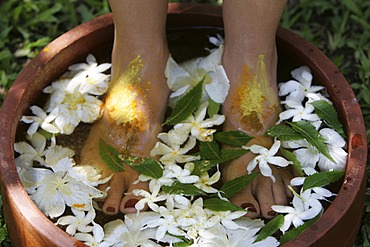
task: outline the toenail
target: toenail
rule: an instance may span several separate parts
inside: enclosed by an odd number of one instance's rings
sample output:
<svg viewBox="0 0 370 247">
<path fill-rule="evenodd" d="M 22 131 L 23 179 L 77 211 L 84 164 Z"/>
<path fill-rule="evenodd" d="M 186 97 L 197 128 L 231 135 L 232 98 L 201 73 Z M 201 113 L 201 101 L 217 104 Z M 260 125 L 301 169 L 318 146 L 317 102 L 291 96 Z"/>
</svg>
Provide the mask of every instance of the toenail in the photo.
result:
<svg viewBox="0 0 370 247">
<path fill-rule="evenodd" d="M 253 204 L 249 203 L 243 203 L 241 206 L 242 208 L 248 210 L 248 212 L 251 212 L 256 213 L 257 211 Z"/>
<path fill-rule="evenodd" d="M 269 216 L 276 216 L 277 214 L 278 213 L 274 211 L 270 211 L 266 214 Z"/>
<path fill-rule="evenodd" d="M 125 204 L 125 208 L 134 208 L 134 207 L 138 201 L 137 199 L 132 199 L 128 200 Z"/>
<path fill-rule="evenodd" d="M 115 212 L 115 208 L 113 207 L 107 207 L 106 210 L 108 212 L 114 213 Z"/>
</svg>

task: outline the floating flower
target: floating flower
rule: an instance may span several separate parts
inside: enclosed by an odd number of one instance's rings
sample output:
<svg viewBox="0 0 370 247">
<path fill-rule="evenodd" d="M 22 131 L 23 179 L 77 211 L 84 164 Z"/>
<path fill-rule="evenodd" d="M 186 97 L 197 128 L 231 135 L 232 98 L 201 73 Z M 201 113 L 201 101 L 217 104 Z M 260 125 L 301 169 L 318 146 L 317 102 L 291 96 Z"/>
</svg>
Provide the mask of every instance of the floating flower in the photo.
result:
<svg viewBox="0 0 370 247">
<path fill-rule="evenodd" d="M 17 166 L 17 167 L 22 166 L 25 164 L 32 165 L 34 161 L 38 162 L 42 165 L 45 165 L 45 158 L 44 158 L 46 151 L 46 138 L 42 135 L 36 132 L 36 133 L 27 139 L 30 141 L 30 144 L 26 142 L 18 142 L 14 144 L 14 150 L 21 155 L 14 159 Z"/>
<path fill-rule="evenodd" d="M 69 173 L 74 165 L 74 163 L 72 159 L 66 157 L 62 159 L 50 170 L 35 168 L 35 169 L 45 176 L 41 177 L 40 185 L 31 196 L 32 199 L 44 214 L 51 217 L 51 218 L 58 217 L 64 213 L 66 205 L 73 208 L 74 207 L 78 209 L 86 210 L 90 209 L 92 202 L 92 198 L 97 198 L 102 196 L 103 192 L 78 180 Z"/>
<path fill-rule="evenodd" d="M 186 184 L 190 184 L 195 183 L 199 181 L 199 177 L 195 175 L 191 175 L 191 174 L 194 169 L 194 163 L 186 163 L 183 169 L 180 166 L 176 165 L 170 165 L 165 168 L 173 172 L 172 173 L 171 175 L 174 179 L 175 178 L 181 183 Z"/>
<path fill-rule="evenodd" d="M 72 65 L 69 68 L 70 71 L 76 73 L 70 82 L 66 90 L 70 93 L 74 93 L 76 90 L 82 94 L 89 93 L 95 95 L 102 95 L 107 91 L 108 87 L 108 82 L 111 76 L 102 73 L 110 69 L 111 65 L 110 63 L 105 63 L 98 65 L 95 57 L 91 54 L 89 54 L 86 59 L 86 63 L 80 63 Z"/>
<path fill-rule="evenodd" d="M 157 142 L 155 146 L 151 151 L 150 155 L 154 157 L 161 154 L 161 158 L 158 160 L 164 165 L 171 165 L 177 163 L 184 163 L 198 160 L 201 158 L 198 156 L 186 155 L 190 150 L 194 148 L 196 144 L 196 140 L 194 137 L 190 136 L 187 143 L 182 147 L 178 144 L 174 143 L 171 139 L 171 136 L 166 133 L 161 133 L 157 136 L 165 143 Z"/>
<path fill-rule="evenodd" d="M 95 211 L 92 207 L 85 215 L 85 212 L 83 211 L 72 208 L 71 210 L 74 215 L 69 215 L 61 217 L 60 217 L 56 223 L 57 225 L 61 225 L 63 226 L 67 225 L 66 232 L 71 235 L 75 235 L 78 230 L 78 232 L 87 233 L 93 231 L 93 227 L 92 223 L 95 217 Z"/>
<path fill-rule="evenodd" d="M 169 196 L 166 194 L 160 193 L 159 188 L 155 186 L 154 190 L 150 190 L 150 192 L 140 189 L 133 189 L 132 194 L 136 196 L 143 197 L 143 198 L 138 201 L 135 206 L 135 209 L 138 211 L 142 210 L 145 207 L 146 203 L 149 207 L 151 209 L 155 212 L 158 212 L 159 206 L 155 203 L 164 201 Z"/>
<path fill-rule="evenodd" d="M 197 58 L 186 62 L 180 65 L 179 66 L 172 57 L 169 57 L 165 72 L 167 79 L 167 83 L 169 87 L 173 92 L 170 96 L 170 99 L 176 98 L 183 95 L 200 82 L 203 81 L 204 88 L 203 101 L 210 99 L 217 103 L 223 103 L 228 93 L 229 87 L 229 81 L 225 71 L 221 63 L 221 59 L 223 51 L 223 45 L 206 57 L 202 58 Z"/>
<path fill-rule="evenodd" d="M 279 83 L 279 96 L 287 96 L 285 100 L 290 100 L 298 102 L 302 102 L 307 93 L 315 93 L 325 88 L 321 86 L 312 86 L 312 75 L 310 70 L 307 66 L 303 66 L 296 69 L 291 72 L 292 77 L 297 80 L 290 80 L 287 82 Z"/>
<path fill-rule="evenodd" d="M 139 214 L 126 214 L 124 217 L 124 221 L 118 219 L 105 224 L 104 229 L 105 234 L 104 241 L 109 243 L 114 246 L 126 246 L 133 247 L 142 246 L 158 247 L 162 246 L 156 243 L 151 239 L 155 239 L 156 229 L 151 229 L 147 227 L 148 223 L 153 222 L 159 220 L 159 214 L 152 212 L 142 212 Z"/>
<path fill-rule="evenodd" d="M 216 193 L 219 191 L 211 186 L 212 185 L 218 182 L 221 176 L 221 173 L 218 171 L 216 171 L 210 178 L 208 172 L 205 172 L 200 175 L 199 180 L 194 185 L 198 188 L 202 190 L 207 193 Z"/>
<path fill-rule="evenodd" d="M 102 227 L 94 222 L 92 222 L 93 226 L 93 228 L 92 235 L 87 233 L 77 233 L 73 236 L 77 239 L 83 242 L 88 246 L 97 247 L 106 247 L 111 246 L 110 243 L 107 242 L 103 240 L 104 236 L 104 231 Z"/>
<path fill-rule="evenodd" d="M 292 202 L 292 206 L 288 206 L 274 205 L 270 207 L 276 212 L 286 214 L 284 217 L 284 222 L 280 229 L 284 234 L 293 224 L 295 228 L 303 224 L 305 220 L 312 219 L 322 212 L 323 207 L 317 198 L 313 195 L 311 190 L 307 190 L 298 195 L 295 192 Z"/>
<path fill-rule="evenodd" d="M 221 125 L 225 120 L 225 116 L 223 115 L 216 114 L 210 118 L 205 119 L 208 105 L 208 100 L 200 105 L 198 109 L 194 114 L 189 116 L 186 120 L 174 126 L 173 131 L 170 131 L 169 134 L 176 135 L 180 143 L 183 143 L 188 137 L 190 133 L 193 136 L 197 139 L 204 142 L 209 142 L 213 140 L 213 135 L 216 131 L 216 129 L 208 129 L 211 127 Z"/>
<path fill-rule="evenodd" d="M 31 136 L 36 133 L 39 127 L 40 127 L 44 130 L 50 133 L 59 133 L 59 128 L 51 123 L 54 119 L 57 116 L 50 115 L 49 117 L 45 111 L 39 107 L 35 105 L 30 107 L 31 112 L 35 115 L 33 116 L 22 116 L 21 120 L 22 122 L 30 124 L 30 125 L 27 131 L 27 134 Z"/>
<path fill-rule="evenodd" d="M 247 146 L 242 146 L 243 149 L 249 150 L 253 153 L 258 155 L 248 164 L 247 169 L 248 173 L 251 173 L 256 167 L 258 165 L 260 171 L 263 176 L 271 177 L 271 178 L 275 183 L 275 178 L 272 174 L 272 171 L 268 164 L 272 164 L 277 166 L 284 167 L 289 166 L 287 165 L 293 164 L 293 162 L 287 160 L 282 157 L 276 156 L 275 155 L 278 151 L 280 147 L 281 143 L 279 140 L 275 139 L 274 143 L 273 144 L 270 149 L 268 149 L 262 146 L 254 144 L 255 145 Z"/>
<path fill-rule="evenodd" d="M 280 124 L 283 120 L 287 120 L 292 118 L 291 122 L 297 122 L 303 120 L 307 120 L 313 122 L 320 121 L 320 119 L 314 112 L 314 108 L 310 103 L 306 102 L 304 107 L 301 102 L 291 100 L 287 100 L 285 101 L 281 101 L 281 103 L 285 105 L 287 109 L 279 114 L 279 121 L 275 124 Z"/>
</svg>

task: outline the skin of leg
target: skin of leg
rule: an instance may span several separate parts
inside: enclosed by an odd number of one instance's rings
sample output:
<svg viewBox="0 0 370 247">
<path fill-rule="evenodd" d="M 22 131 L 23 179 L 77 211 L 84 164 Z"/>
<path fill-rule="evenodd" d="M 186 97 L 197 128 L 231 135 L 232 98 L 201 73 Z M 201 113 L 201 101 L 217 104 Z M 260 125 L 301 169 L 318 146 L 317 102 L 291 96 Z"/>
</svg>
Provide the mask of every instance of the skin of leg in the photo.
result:
<svg viewBox="0 0 370 247">
<path fill-rule="evenodd" d="M 275 38 L 277 27 L 287 0 L 224 0 L 223 10 L 225 35 L 225 48 L 222 61 L 231 84 L 229 94 L 223 106 L 223 110 L 227 120 L 224 125 L 224 130 L 241 130 L 252 136 L 257 136 L 246 145 L 258 144 L 269 148 L 272 144 L 272 140 L 268 138 L 259 138 L 277 121 L 280 110 L 276 79 L 277 57 Z M 261 175 L 257 177 L 253 183 L 247 186 L 230 200 L 240 206 L 250 208 L 247 216 L 254 218 L 261 215 L 265 218 L 270 218 L 274 216 L 271 205 L 287 203 L 287 196 L 292 196 L 286 186 L 292 177 L 292 170 L 273 168 L 273 173 L 277 181 L 273 183 L 271 179 Z M 246 167 L 255 156 L 249 153 L 223 167 L 223 180 L 227 181 L 246 173 Z"/>
<path fill-rule="evenodd" d="M 111 187 L 102 208 L 106 214 L 115 214 L 119 212 L 128 213 L 136 212 L 134 206 L 139 198 L 129 193 L 134 189 L 148 189 L 148 185 L 144 183 L 133 184 L 137 179 L 139 174 L 124 163 L 125 170 L 121 172 L 112 172 L 99 157 L 98 144 L 100 139 L 115 147 L 123 156 L 132 156 L 150 157 L 149 153 L 156 143 L 156 136 L 160 131 L 166 109 L 169 92 L 166 82 L 164 72 L 169 53 L 166 38 L 165 28 L 167 9 L 167 0 L 159 0 L 154 4 L 149 0 L 110 0 L 110 5 L 112 10 L 115 27 L 115 32 L 112 56 L 112 75 L 110 85 L 105 100 L 102 118 L 93 125 L 81 154 L 82 164 L 91 164 L 102 170 L 103 177 L 113 174 L 112 180 L 99 188 Z"/>
</svg>

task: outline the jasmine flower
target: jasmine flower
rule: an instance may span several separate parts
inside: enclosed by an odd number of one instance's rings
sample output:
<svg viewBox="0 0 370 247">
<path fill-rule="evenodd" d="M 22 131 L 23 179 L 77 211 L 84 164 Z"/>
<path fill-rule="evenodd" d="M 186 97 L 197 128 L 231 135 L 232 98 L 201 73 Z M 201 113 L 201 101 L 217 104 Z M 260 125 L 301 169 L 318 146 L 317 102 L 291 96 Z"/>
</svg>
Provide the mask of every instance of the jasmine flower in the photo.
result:
<svg viewBox="0 0 370 247">
<path fill-rule="evenodd" d="M 171 57 L 168 60 L 165 72 L 167 79 L 167 83 L 169 87 L 173 92 L 170 96 L 172 100 L 183 95 L 200 82 L 203 81 L 204 88 L 202 101 L 206 101 L 210 98 L 217 103 L 223 103 L 227 95 L 229 88 L 229 82 L 224 69 L 221 63 L 221 59 L 223 51 L 223 46 L 221 46 L 205 58 L 197 58 L 186 62 L 180 65 L 177 64 L 175 60 Z"/>
<path fill-rule="evenodd" d="M 95 217 L 95 211 L 92 207 L 85 215 L 85 211 L 79 210 L 72 208 L 72 212 L 75 216 L 69 215 L 61 217 L 60 217 L 56 223 L 58 225 L 68 225 L 66 229 L 66 232 L 71 235 L 75 235 L 77 231 L 84 233 L 87 233 L 93 231 L 93 228 L 92 223 Z"/>
<path fill-rule="evenodd" d="M 59 133 L 59 131 L 58 127 L 50 123 L 55 119 L 53 118 L 57 117 L 52 115 L 48 116 L 47 114 L 43 109 L 35 105 L 34 105 L 30 107 L 31 112 L 35 115 L 33 116 L 22 116 L 21 120 L 22 122 L 30 124 L 29 129 L 28 127 L 27 133 L 30 137 L 31 136 L 36 133 L 39 127 L 40 127 L 44 130 L 50 133 Z"/>
<path fill-rule="evenodd" d="M 280 147 L 281 143 L 279 140 L 275 139 L 275 140 L 272 146 L 268 149 L 262 146 L 254 144 L 255 145 L 247 146 L 242 146 L 243 149 L 249 150 L 253 153 L 258 155 L 248 164 L 247 169 L 248 173 L 250 173 L 255 169 L 258 164 L 259 168 L 259 169 L 262 175 L 265 176 L 269 177 L 275 182 L 276 178 L 272 175 L 272 171 L 268 164 L 277 165 L 275 166 L 285 167 L 294 163 L 291 161 L 289 161 L 282 157 L 276 156 L 275 156 L 278 151 Z"/>
<path fill-rule="evenodd" d="M 202 190 L 207 193 L 216 193 L 219 191 L 211 186 L 212 185 L 219 181 L 221 174 L 219 171 L 216 171 L 210 178 L 208 172 L 204 172 L 200 175 L 199 180 L 194 185 L 198 188 Z"/>
</svg>

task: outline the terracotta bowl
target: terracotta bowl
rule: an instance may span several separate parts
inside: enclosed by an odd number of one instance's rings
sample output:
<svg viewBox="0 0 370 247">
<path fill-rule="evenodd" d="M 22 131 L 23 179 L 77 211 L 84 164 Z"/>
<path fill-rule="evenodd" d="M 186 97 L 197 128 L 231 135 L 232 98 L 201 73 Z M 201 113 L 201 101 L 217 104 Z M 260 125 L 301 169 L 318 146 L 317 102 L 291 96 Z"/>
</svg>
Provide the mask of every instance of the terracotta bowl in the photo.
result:
<svg viewBox="0 0 370 247">
<path fill-rule="evenodd" d="M 55 40 L 41 51 L 22 71 L 9 91 L 1 109 L 0 122 L 0 172 L 4 211 L 10 237 L 15 246 L 83 246 L 83 244 L 67 234 L 56 226 L 42 214 L 28 196 L 21 183 L 15 167 L 13 146 L 19 121 L 22 115 L 28 110 L 29 106 L 35 103 L 41 94 L 41 90 L 59 76 L 72 64 L 84 60 L 88 53 L 92 53 L 102 60 L 109 60 L 113 39 L 113 28 L 112 15 L 108 14 L 78 26 Z M 367 144 L 365 127 L 359 105 L 351 88 L 343 76 L 333 64 L 319 49 L 288 30 L 280 28 L 277 33 L 277 41 L 280 61 L 279 66 L 279 73 L 288 76 L 291 69 L 305 64 L 311 68 L 316 82 L 326 87 L 333 101 L 348 135 L 348 161 L 344 181 L 335 200 L 328 208 L 320 219 L 303 233 L 283 246 L 352 246 L 361 222 L 365 190 L 365 173 L 367 153 Z M 168 18 L 169 37 L 176 41 L 187 30 L 195 30 L 195 32 L 222 32 L 222 15 L 221 8 L 204 5 L 176 4 L 170 4 Z M 191 49 L 192 44 L 188 43 Z"/>
</svg>

